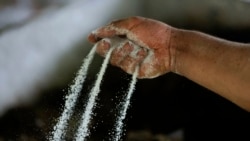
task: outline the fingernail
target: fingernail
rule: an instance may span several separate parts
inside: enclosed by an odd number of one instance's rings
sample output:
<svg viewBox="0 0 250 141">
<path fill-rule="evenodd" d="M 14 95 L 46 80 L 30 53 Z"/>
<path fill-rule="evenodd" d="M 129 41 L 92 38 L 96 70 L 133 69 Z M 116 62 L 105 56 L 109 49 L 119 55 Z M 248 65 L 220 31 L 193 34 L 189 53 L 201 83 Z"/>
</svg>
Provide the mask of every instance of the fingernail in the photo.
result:
<svg viewBox="0 0 250 141">
<path fill-rule="evenodd" d="M 137 53 L 138 57 L 139 56 L 145 57 L 148 53 L 148 51 L 144 48 L 140 48 L 138 52 Z"/>
<path fill-rule="evenodd" d="M 111 42 L 112 41 L 108 38 L 104 38 L 103 40 L 102 38 L 102 41 L 107 43 L 110 44 Z"/>
<path fill-rule="evenodd" d="M 130 52 L 134 50 L 135 46 L 134 48 L 134 44 L 129 41 L 130 42 L 126 42 L 124 46 L 124 49 Z"/>
<path fill-rule="evenodd" d="M 91 33 L 95 35 L 99 33 L 98 31 L 99 29 L 100 28 L 93 30 Z"/>
</svg>

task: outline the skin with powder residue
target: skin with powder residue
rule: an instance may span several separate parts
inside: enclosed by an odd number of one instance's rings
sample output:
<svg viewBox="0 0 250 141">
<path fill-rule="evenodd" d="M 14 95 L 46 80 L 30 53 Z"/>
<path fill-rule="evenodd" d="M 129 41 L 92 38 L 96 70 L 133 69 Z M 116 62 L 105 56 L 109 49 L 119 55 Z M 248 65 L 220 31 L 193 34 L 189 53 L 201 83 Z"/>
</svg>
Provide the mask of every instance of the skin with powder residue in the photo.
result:
<svg viewBox="0 0 250 141">
<path fill-rule="evenodd" d="M 111 57 L 111 64 L 119 67 L 131 75 L 133 73 L 136 65 L 140 63 L 140 66 L 138 74 L 138 78 L 154 78 L 158 76 L 166 73 L 170 71 L 170 63 L 171 65 L 169 42 L 170 38 L 169 34 L 171 33 L 170 26 L 163 23 L 157 22 L 154 20 L 143 18 L 136 17 L 132 17 L 127 20 L 122 20 L 114 21 L 107 25 L 103 27 L 96 30 L 90 34 L 88 38 L 90 42 L 95 43 L 100 40 L 104 37 L 107 38 L 111 38 L 115 36 L 113 35 L 119 36 L 123 36 L 127 39 L 127 43 L 123 48 L 119 49 L 115 49 Z M 99 54 L 103 56 L 110 46 L 108 43 L 103 43 L 98 46 L 97 51 Z M 132 49 L 137 45 L 141 48 L 138 54 L 139 57 L 134 58 L 129 55 L 134 50 Z M 145 58 L 149 53 L 149 55 L 145 61 L 142 61 L 142 58 Z M 152 36 L 153 37 L 159 40 L 153 40 Z M 149 30 L 142 30 L 146 28 Z"/>
<path fill-rule="evenodd" d="M 250 44 L 246 43 L 240 43 L 226 40 L 196 31 L 179 29 L 159 21 L 142 17 L 130 17 L 123 19 L 114 21 L 109 24 L 98 29 L 94 32 L 90 34 L 88 38 L 91 43 L 95 43 L 104 38 L 122 37 L 142 48 L 146 49 L 146 55 L 142 55 L 146 58 L 142 61 L 130 56 L 133 51 L 133 45 L 127 43 L 111 55 L 111 64 L 119 67 L 131 75 L 136 64 L 140 63 L 138 78 L 153 78 L 171 72 L 181 75 L 217 93 L 221 96 L 231 101 L 250 112 L 250 97 L 249 93 L 250 79 L 250 65 L 249 61 L 250 51 Z M 97 47 L 98 53 L 101 55 L 106 52 L 109 47 L 109 44 L 98 44 Z"/>
</svg>

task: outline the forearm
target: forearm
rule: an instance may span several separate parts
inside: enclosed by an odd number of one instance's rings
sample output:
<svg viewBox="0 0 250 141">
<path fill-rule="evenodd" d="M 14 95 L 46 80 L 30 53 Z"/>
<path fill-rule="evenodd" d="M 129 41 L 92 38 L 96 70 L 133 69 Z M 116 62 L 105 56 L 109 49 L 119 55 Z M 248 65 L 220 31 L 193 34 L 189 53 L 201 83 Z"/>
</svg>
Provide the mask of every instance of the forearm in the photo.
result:
<svg viewBox="0 0 250 141">
<path fill-rule="evenodd" d="M 250 111 L 250 44 L 242 44 L 228 41 L 220 39 L 198 32 L 193 31 L 181 30 L 174 29 L 172 33 L 171 44 L 172 64 L 172 71 L 179 74 L 184 76 L 197 83 L 217 93 L 223 97 L 233 102 L 246 110 Z"/>
</svg>

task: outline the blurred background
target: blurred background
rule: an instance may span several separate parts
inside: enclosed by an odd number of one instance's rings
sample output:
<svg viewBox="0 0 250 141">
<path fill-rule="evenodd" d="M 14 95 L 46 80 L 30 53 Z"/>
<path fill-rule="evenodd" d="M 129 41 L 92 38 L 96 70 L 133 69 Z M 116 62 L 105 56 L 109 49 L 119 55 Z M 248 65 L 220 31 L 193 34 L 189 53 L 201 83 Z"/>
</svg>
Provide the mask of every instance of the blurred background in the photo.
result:
<svg viewBox="0 0 250 141">
<path fill-rule="evenodd" d="M 86 39 L 87 35 L 93 30 L 113 20 L 136 15 L 156 19 L 175 27 L 193 30 L 198 30 L 224 39 L 246 43 L 250 43 L 250 0 L 154 0 L 150 1 L 140 0 L 14 0 L 0 0 L 0 141 L 46 141 L 63 109 L 64 102 L 67 91 L 75 76 L 84 58 L 92 46 Z M 172 73 L 153 79 L 147 80 L 138 80 L 125 121 L 123 140 L 130 141 L 171 141 L 250 140 L 250 114 L 225 99 L 185 78 Z M 123 72 L 118 68 L 109 65 L 103 81 L 91 127 L 91 134 L 88 140 L 98 141 L 103 140 L 110 140 L 110 133 L 114 128 L 115 119 L 119 109 L 119 105 L 127 89 L 131 76 Z M 88 92 L 92 85 L 103 59 L 96 55 L 91 67 L 73 116 L 67 133 L 66 140 L 72 140 L 82 112 L 86 103 Z"/>
</svg>

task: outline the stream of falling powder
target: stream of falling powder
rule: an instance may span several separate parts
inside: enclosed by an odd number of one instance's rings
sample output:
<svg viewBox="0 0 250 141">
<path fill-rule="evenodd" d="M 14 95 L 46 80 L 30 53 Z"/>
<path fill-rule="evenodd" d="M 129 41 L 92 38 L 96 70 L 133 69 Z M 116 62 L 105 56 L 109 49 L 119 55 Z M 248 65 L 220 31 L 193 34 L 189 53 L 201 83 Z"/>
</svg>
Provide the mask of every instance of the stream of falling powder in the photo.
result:
<svg viewBox="0 0 250 141">
<path fill-rule="evenodd" d="M 67 122 L 72 114 L 73 113 L 73 109 L 75 106 L 76 101 L 82 89 L 82 85 L 85 80 L 88 69 L 89 66 L 92 61 L 95 54 L 96 46 L 96 44 L 91 50 L 87 56 L 84 60 L 82 65 L 78 72 L 73 84 L 74 85 L 71 85 L 67 96 L 66 99 L 64 110 L 56 125 L 54 127 L 54 131 L 52 132 L 52 136 L 54 136 L 49 139 L 52 141 L 59 141 L 63 139 L 65 135 L 66 131 L 65 131 L 68 124 Z"/>
<path fill-rule="evenodd" d="M 81 119 L 81 123 L 77 131 L 77 133 L 75 139 L 77 141 L 84 141 L 85 139 L 89 134 L 88 126 L 91 119 L 93 109 L 95 105 L 95 101 L 98 94 L 100 90 L 100 87 L 102 79 L 106 69 L 112 52 L 114 48 L 113 46 L 108 52 L 106 55 L 105 59 L 102 64 L 100 72 L 98 73 L 97 80 L 95 82 L 94 86 L 91 90 L 89 96 L 90 96 L 84 113 L 83 114 Z"/>
<path fill-rule="evenodd" d="M 137 81 L 136 77 L 137 78 L 139 66 L 137 66 L 134 73 L 133 74 L 132 79 L 130 83 L 129 89 L 128 90 L 127 95 L 122 104 L 123 104 L 123 105 L 119 113 L 119 115 L 115 125 L 115 134 L 112 140 L 113 141 L 119 141 L 122 135 L 123 124 L 123 120 L 125 119 L 128 107 L 129 107 L 131 97 L 133 92 L 134 92 L 135 88 L 135 86 Z"/>
</svg>

